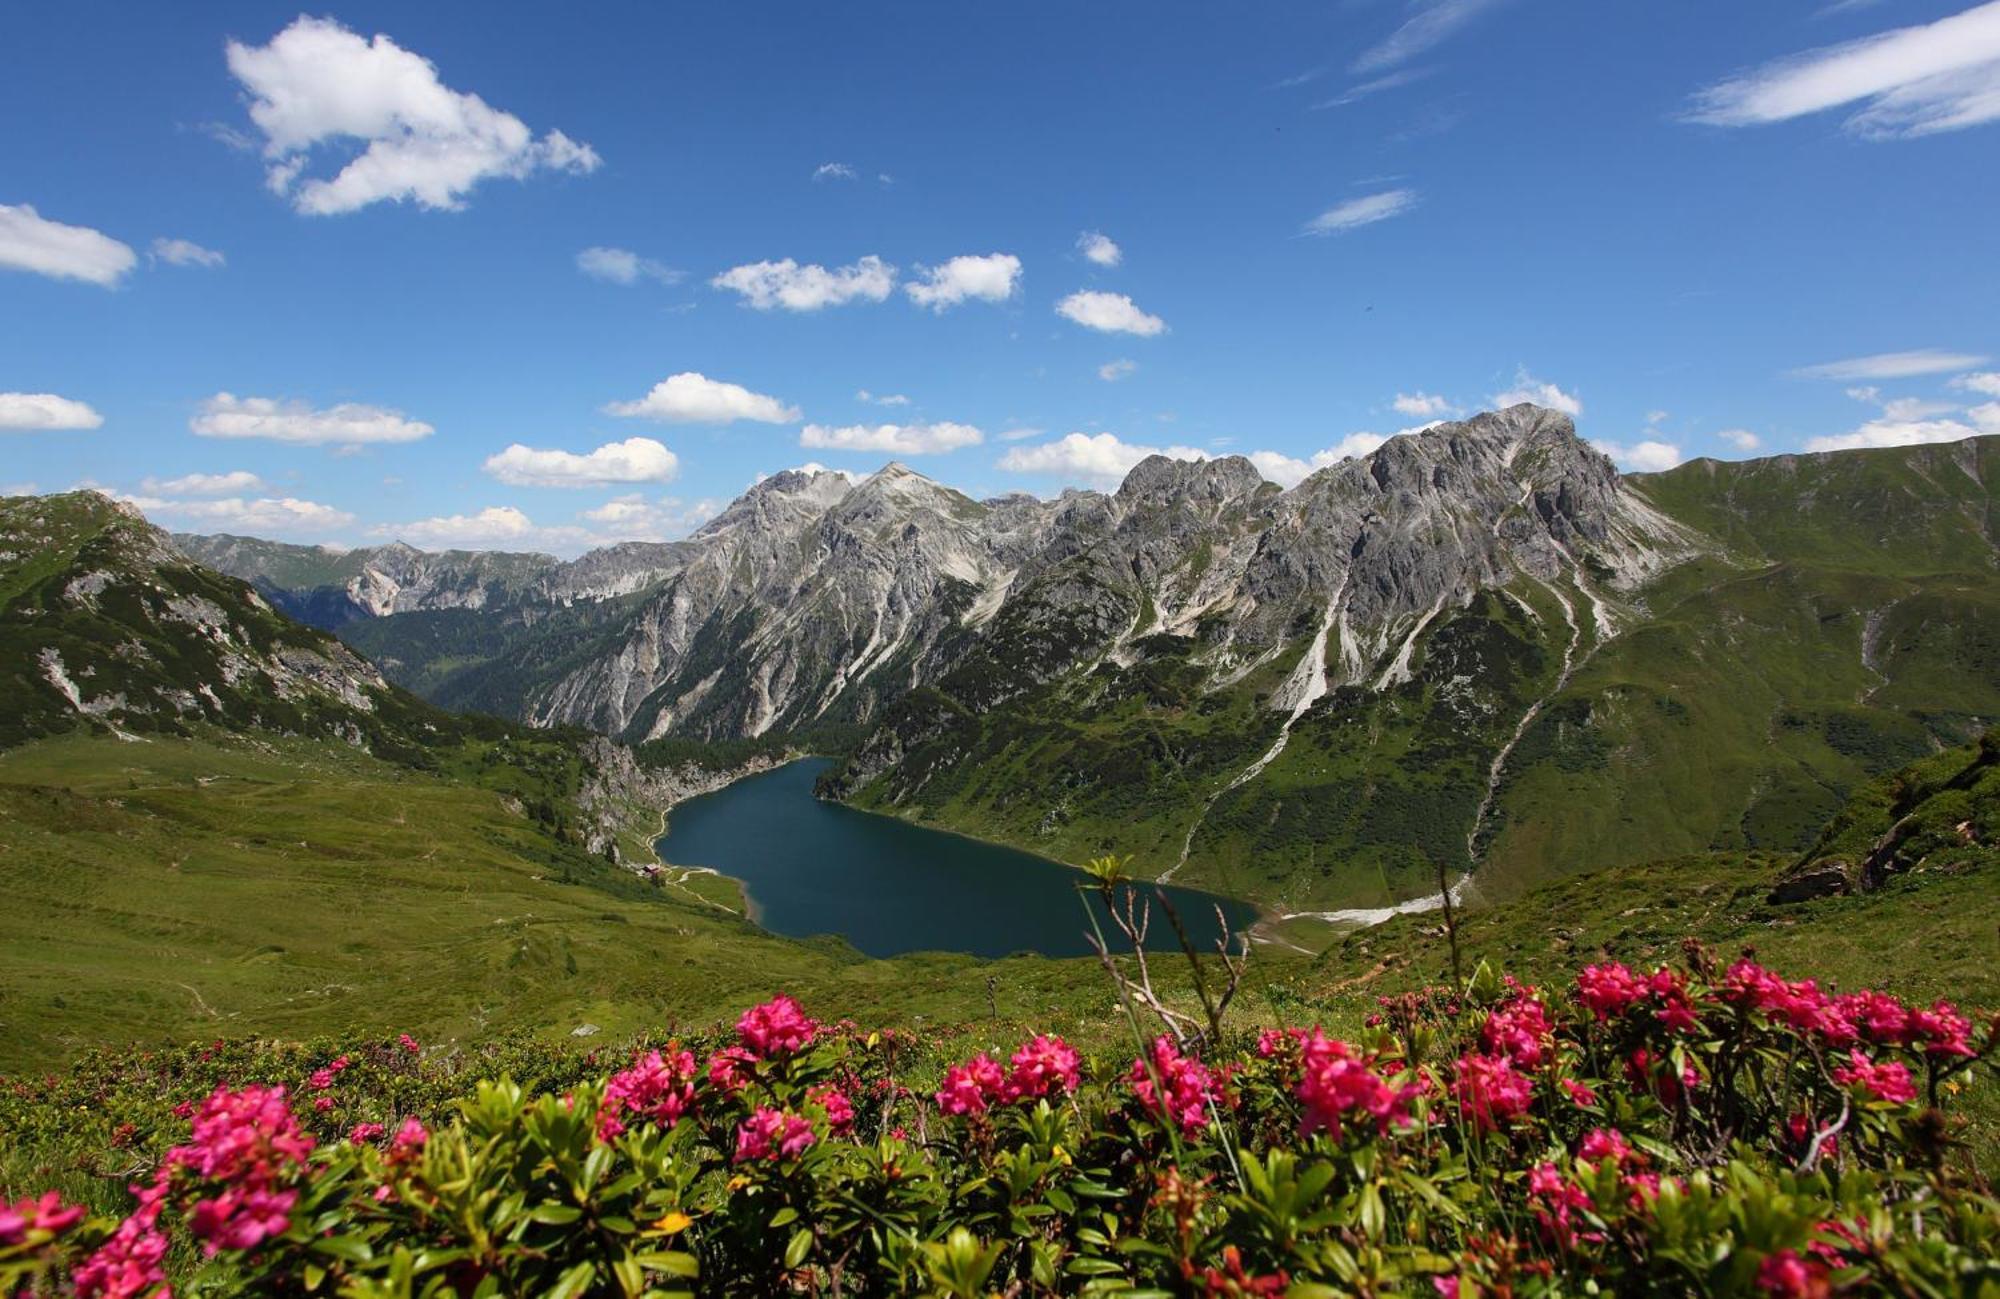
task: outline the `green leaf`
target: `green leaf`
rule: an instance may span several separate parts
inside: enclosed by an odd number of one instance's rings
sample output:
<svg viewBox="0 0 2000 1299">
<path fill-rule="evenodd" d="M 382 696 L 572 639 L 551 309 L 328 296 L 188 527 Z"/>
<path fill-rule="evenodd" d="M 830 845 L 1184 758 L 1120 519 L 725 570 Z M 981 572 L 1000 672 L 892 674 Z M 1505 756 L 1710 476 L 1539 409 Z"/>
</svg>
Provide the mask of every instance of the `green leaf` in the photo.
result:
<svg viewBox="0 0 2000 1299">
<path fill-rule="evenodd" d="M 798 1268 L 813 1245 L 813 1234 L 809 1228 L 802 1228 L 793 1234 L 786 1248 L 784 1256 L 784 1266 L 788 1269 Z"/>
<path fill-rule="evenodd" d="M 589 1286 L 595 1275 L 595 1263 L 583 1262 L 573 1266 L 563 1273 L 556 1283 L 547 1293 L 548 1299 L 573 1299 Z"/>
<path fill-rule="evenodd" d="M 527 1215 L 532 1222 L 548 1225 L 569 1225 L 579 1220 L 582 1216 L 582 1210 L 575 1206 L 550 1202 L 535 1206 Z"/>
<path fill-rule="evenodd" d="M 676 1251 L 653 1251 L 633 1256 L 640 1266 L 650 1271 L 661 1272 L 677 1276 L 691 1278 L 698 1276 L 699 1269 L 697 1260 L 692 1254 Z"/>
<path fill-rule="evenodd" d="M 769 1221 L 769 1227 L 773 1229 L 781 1228 L 797 1220 L 799 1216 L 798 1211 L 793 1206 L 785 1206 L 777 1211 Z"/>
<path fill-rule="evenodd" d="M 310 1247 L 313 1252 L 327 1255 L 350 1262 L 363 1263 L 371 1260 L 374 1256 L 371 1244 L 363 1237 L 351 1234 L 314 1239 Z"/>
</svg>

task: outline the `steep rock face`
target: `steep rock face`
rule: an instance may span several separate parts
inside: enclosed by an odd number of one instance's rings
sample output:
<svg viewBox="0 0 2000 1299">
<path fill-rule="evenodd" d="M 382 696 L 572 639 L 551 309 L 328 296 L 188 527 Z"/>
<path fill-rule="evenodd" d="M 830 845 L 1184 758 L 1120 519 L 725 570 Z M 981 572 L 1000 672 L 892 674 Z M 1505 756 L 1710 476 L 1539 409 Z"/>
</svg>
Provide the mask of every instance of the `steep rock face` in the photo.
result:
<svg viewBox="0 0 2000 1299">
<path fill-rule="evenodd" d="M 0 650 L 6 705 L 0 708 L 0 743 L 87 726 L 100 726 L 129 739 L 150 732 L 177 732 L 197 723 L 344 739 L 368 747 L 405 744 L 410 739 L 409 697 L 398 698 L 372 665 L 327 634 L 299 625 L 273 609 L 247 584 L 193 565 L 168 537 L 131 509 L 94 492 L 0 500 Z"/>
<path fill-rule="evenodd" d="M 1216 686 L 1305 647 L 1309 661 L 1274 702 L 1280 709 L 1364 676 L 1440 611 L 1522 575 L 1545 582 L 1565 573 L 1591 595 L 1600 635 L 1614 627 L 1616 594 L 1693 552 L 1701 543 L 1625 486 L 1608 460 L 1577 438 L 1567 416 L 1525 405 L 1393 440 L 1372 455 L 1323 470 L 1287 492 L 1266 481 L 1240 456 L 1191 463 L 1153 456 L 1134 468 L 1116 493 L 1070 492 L 1048 503 L 1017 495 L 979 504 L 894 463 L 857 484 L 839 474 L 791 472 L 764 481 L 686 543 L 680 565 L 642 603 L 617 651 L 553 681 L 529 705 L 535 720 L 576 722 L 630 737 L 756 735 L 830 720 L 869 723 L 886 704 L 927 683 L 968 707 L 987 707 L 1104 657 L 1127 663 L 1147 635 L 1192 636 Z"/>
<path fill-rule="evenodd" d="M 186 555 L 207 567 L 253 583 L 285 611 L 314 625 L 334 629 L 353 620 L 421 610 L 498 608 L 540 588 L 545 598 L 560 598 L 550 580 L 560 567 L 552 556 L 532 553 L 455 551 L 425 552 L 401 542 L 344 552 L 226 535 L 178 534 L 172 539 Z M 609 570 L 614 565 L 602 559 L 592 569 Z"/>
<path fill-rule="evenodd" d="M 531 708 L 537 721 L 566 720 L 631 734 L 756 735 L 818 721 L 838 704 L 851 716 L 867 716 L 885 688 L 906 689 L 922 674 L 910 665 L 926 660 L 982 594 L 1004 578 L 1007 531 L 989 536 L 982 526 L 992 510 L 894 463 L 857 484 L 837 473 L 792 471 L 767 479 L 690 539 L 688 563 L 644 600 L 617 652 L 556 682 Z M 876 679 L 867 689 L 851 688 L 867 677 Z"/>
</svg>

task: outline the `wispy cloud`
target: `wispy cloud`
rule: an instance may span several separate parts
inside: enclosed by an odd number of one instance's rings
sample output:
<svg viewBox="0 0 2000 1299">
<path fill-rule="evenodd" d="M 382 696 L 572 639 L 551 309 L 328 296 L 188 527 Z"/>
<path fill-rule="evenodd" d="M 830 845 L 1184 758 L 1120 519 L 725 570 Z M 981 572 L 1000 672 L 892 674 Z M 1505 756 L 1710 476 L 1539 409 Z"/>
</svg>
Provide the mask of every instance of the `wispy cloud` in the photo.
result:
<svg viewBox="0 0 2000 1299">
<path fill-rule="evenodd" d="M 1418 0 L 1413 14 L 1390 35 L 1355 59 L 1349 68 L 1357 74 L 1366 74 L 1394 67 L 1422 54 L 1448 39 L 1481 13 L 1497 4 L 1499 0 Z"/>
<path fill-rule="evenodd" d="M 684 277 L 683 272 L 629 250 L 613 247 L 595 246 L 581 250 L 576 257 L 577 268 L 585 275 L 608 282 L 627 286 L 635 284 L 642 278 L 650 278 L 669 285 L 680 282 Z"/>
<path fill-rule="evenodd" d="M 150 260 L 176 266 L 196 266 L 212 269 L 221 267 L 227 262 L 224 254 L 184 239 L 163 237 L 153 240 L 149 253 Z"/>
<path fill-rule="evenodd" d="M 1345 106 L 1383 91 L 1399 87 L 1429 76 L 1435 70 L 1430 68 L 1410 68 L 1396 71 L 1355 84 L 1337 96 L 1314 103 L 1310 107 L 1316 110 Z"/>
<path fill-rule="evenodd" d="M 813 181 L 840 180 L 852 181 L 858 179 L 858 171 L 848 163 L 835 161 L 822 164 L 815 169 L 812 175 Z"/>
<path fill-rule="evenodd" d="M 1953 16 L 1783 58 L 1710 86 L 1697 94 L 1689 120 L 1723 126 L 1747 126 L 1780 122 L 1852 104 L 1862 105 L 1844 123 L 1846 130 L 1867 138 L 1906 138 L 1960 129 L 2000 119 L 2000 0 L 1992 0 Z"/>
<path fill-rule="evenodd" d="M 1078 236 L 1077 247 L 1086 259 L 1102 267 L 1116 267 L 1122 260 L 1122 250 L 1117 243 L 1101 232 L 1087 231 Z"/>
<path fill-rule="evenodd" d="M 1414 189 L 1400 188 L 1348 200 L 1329 209 L 1305 224 L 1304 233 L 1316 235 L 1333 235 L 1400 215 L 1416 205 L 1419 197 Z"/>
<path fill-rule="evenodd" d="M 1920 349 L 1908 351 L 1868 355 L 1798 368 L 1787 372 L 1791 377 L 1827 379 L 1844 382 L 1894 379 L 1968 370 L 1985 363 L 1987 357 L 1932 349 Z"/>
</svg>

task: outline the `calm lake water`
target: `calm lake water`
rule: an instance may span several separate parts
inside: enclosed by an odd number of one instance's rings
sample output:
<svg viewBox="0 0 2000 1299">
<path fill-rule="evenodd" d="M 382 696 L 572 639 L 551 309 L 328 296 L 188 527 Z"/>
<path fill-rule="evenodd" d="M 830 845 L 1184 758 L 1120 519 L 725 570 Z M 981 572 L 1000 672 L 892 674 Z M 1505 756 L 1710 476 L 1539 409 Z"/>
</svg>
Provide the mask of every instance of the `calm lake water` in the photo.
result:
<svg viewBox="0 0 2000 1299">
<path fill-rule="evenodd" d="M 798 761 L 678 805 L 657 848 L 662 859 L 679 866 L 706 866 L 744 882 L 758 924 L 788 937 L 836 933 L 867 955 L 882 957 L 927 949 L 995 957 L 1028 950 L 1052 956 L 1090 955 L 1089 924 L 1076 886 L 1086 875 L 1047 859 L 815 799 L 812 786 L 831 761 L 817 758 Z M 1197 943 L 1211 944 L 1217 929 L 1212 907 L 1219 901 L 1239 933 L 1256 918 L 1252 906 L 1172 886 L 1167 890 Z M 1169 948 L 1176 945 L 1157 903 L 1148 947 Z M 1109 939 L 1114 933 L 1094 893 L 1090 898 Z"/>
</svg>

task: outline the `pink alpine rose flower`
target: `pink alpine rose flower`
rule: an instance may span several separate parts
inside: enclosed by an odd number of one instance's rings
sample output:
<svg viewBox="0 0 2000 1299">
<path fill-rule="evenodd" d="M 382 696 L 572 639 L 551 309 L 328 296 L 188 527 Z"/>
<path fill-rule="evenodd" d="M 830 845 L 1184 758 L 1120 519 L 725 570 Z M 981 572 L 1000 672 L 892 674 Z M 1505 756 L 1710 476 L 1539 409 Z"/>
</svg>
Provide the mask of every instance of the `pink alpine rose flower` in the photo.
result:
<svg viewBox="0 0 2000 1299">
<path fill-rule="evenodd" d="M 790 996 L 780 995 L 771 1000 L 747 1010 L 738 1021 L 737 1030 L 744 1047 L 760 1058 L 779 1059 L 796 1054 L 811 1045 L 820 1030 L 818 1024 L 807 1016 Z"/>
</svg>

